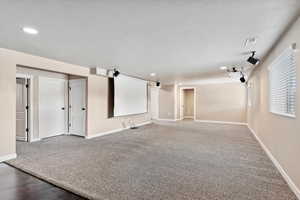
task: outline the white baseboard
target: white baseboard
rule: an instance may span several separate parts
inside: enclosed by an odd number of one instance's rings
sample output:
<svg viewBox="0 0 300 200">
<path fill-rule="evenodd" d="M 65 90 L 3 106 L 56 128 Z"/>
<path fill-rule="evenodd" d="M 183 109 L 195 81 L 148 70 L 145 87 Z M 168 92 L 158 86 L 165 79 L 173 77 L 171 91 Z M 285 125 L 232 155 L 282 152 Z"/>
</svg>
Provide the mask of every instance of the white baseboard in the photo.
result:
<svg viewBox="0 0 300 200">
<path fill-rule="evenodd" d="M 122 128 L 111 130 L 112 131 L 103 132 L 96 134 L 88 136 L 85 136 L 86 139 L 91 139 L 96 137 L 100 137 L 102 136 L 111 134 L 119 132 L 125 130 L 130 129 L 130 127 L 125 127 L 127 128 Z M 135 126 L 137 127 L 143 126 L 145 125 L 153 123 L 151 122 L 153 121 L 149 121 L 141 123 L 137 125 Z"/>
<path fill-rule="evenodd" d="M 156 120 L 161 121 L 165 121 L 174 122 L 179 120 L 177 119 L 168 119 L 160 118 Z"/>
<path fill-rule="evenodd" d="M 138 127 L 146 125 L 154 123 L 151 121 L 148 121 L 141 123 L 135 126 Z M 130 129 L 130 127 L 126 128 L 129 129 Z"/>
<path fill-rule="evenodd" d="M 126 129 L 121 128 L 119 129 L 117 129 L 105 132 L 98 133 L 93 135 L 89 135 L 85 136 L 86 139 L 90 139 L 102 136 L 107 135 L 118 132 L 125 130 Z"/>
<path fill-rule="evenodd" d="M 194 119 L 194 116 L 185 116 L 182 118 L 187 119 Z"/>
<path fill-rule="evenodd" d="M 29 141 L 31 142 L 37 142 L 41 140 L 40 138 L 34 138 Z"/>
<path fill-rule="evenodd" d="M 284 169 L 277 160 L 272 154 L 271 152 L 264 144 L 257 135 L 253 129 L 249 127 L 249 124 L 248 127 L 251 132 L 262 148 L 268 156 L 278 170 L 281 174 L 291 189 L 295 194 L 299 200 L 300 200 L 300 190 L 292 180 L 289 176 Z"/>
<path fill-rule="evenodd" d="M 0 156 L 0 163 L 6 161 L 13 159 L 14 159 L 18 156 L 17 155 L 16 153 L 12 154 L 9 154 L 4 156 Z"/>
<path fill-rule="evenodd" d="M 22 141 L 26 141 L 26 137 L 20 136 L 16 136 L 16 140 Z"/>
<path fill-rule="evenodd" d="M 235 122 L 225 121 L 221 121 L 207 120 L 193 120 L 196 122 L 212 123 L 224 124 L 239 125 L 247 125 L 247 123 L 239 122 Z"/>
<path fill-rule="evenodd" d="M 247 125 L 247 123 L 239 122 L 222 121 L 204 120 L 193 120 L 196 122 L 211 123 L 225 124 L 238 125 Z M 160 121 L 166 121 L 173 122 L 183 120 L 184 118 L 188 118 L 189 117 L 185 117 L 181 119 L 166 119 L 160 118 L 156 120 Z M 191 118 L 193 118 L 192 116 Z"/>
</svg>

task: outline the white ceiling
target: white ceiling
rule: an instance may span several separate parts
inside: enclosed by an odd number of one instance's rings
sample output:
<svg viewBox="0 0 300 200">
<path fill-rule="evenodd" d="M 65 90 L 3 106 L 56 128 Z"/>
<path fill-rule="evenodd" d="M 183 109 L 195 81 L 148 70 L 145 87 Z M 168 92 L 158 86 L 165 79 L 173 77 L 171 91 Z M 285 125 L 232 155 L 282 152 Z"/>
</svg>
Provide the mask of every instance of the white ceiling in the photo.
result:
<svg viewBox="0 0 300 200">
<path fill-rule="evenodd" d="M 41 1 L 35 0 L 21 1 L 17 0 L 0 0 L 0 47 L 12 49 L 36 55 L 90 67 L 98 66 L 106 68 L 117 65 L 121 72 L 148 78 L 151 72 L 155 72 L 162 81 L 194 79 L 218 72 L 221 65 L 243 64 L 248 55 L 243 54 L 250 50 L 258 50 L 258 56 L 262 57 L 276 40 L 286 27 L 299 12 L 300 0 L 179 0 L 162 0 L 158 1 L 146 0 L 48 0 Z M 30 26 L 39 30 L 39 35 L 35 36 L 25 34 L 20 30 L 24 26 Z M 257 37 L 257 44 L 244 48 L 245 39 L 249 37 Z"/>
</svg>

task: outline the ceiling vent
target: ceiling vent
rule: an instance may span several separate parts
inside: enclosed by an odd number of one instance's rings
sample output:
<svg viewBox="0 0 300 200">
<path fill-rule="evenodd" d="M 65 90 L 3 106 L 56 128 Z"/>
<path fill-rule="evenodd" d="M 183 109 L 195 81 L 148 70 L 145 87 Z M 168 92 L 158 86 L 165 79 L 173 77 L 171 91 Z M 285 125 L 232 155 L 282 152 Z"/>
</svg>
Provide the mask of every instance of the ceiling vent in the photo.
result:
<svg viewBox="0 0 300 200">
<path fill-rule="evenodd" d="M 255 37 L 250 37 L 246 39 L 244 44 L 244 48 L 245 47 L 256 44 L 257 40 L 257 38 Z"/>
</svg>

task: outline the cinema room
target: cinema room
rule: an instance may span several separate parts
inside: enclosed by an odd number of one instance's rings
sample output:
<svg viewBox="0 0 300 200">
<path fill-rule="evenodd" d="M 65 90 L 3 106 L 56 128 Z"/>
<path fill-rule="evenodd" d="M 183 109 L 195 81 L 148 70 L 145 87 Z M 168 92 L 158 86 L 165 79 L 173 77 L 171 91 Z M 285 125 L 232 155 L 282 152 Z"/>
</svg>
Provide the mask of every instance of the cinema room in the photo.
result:
<svg viewBox="0 0 300 200">
<path fill-rule="evenodd" d="M 300 0 L 256 0 L 250 1 L 238 0 L 138 1 L 119 0 L 99 1 L 68 0 L 34 1 L 1 0 L 0 5 L 0 128 L 0 200 L 209 200 L 300 200 L 300 7 Z"/>
</svg>

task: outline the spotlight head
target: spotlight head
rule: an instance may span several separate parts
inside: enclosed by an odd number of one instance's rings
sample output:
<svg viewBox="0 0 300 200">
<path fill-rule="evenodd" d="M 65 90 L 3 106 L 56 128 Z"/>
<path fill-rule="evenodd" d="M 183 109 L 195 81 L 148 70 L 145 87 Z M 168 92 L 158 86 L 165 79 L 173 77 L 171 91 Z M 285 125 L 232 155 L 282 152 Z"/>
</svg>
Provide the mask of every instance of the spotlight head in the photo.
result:
<svg viewBox="0 0 300 200">
<path fill-rule="evenodd" d="M 156 82 L 156 86 L 159 87 L 160 86 L 160 82 Z"/>
<path fill-rule="evenodd" d="M 254 51 L 253 51 L 251 56 L 247 59 L 247 62 L 252 63 L 250 64 L 255 65 L 259 63 L 259 59 L 258 59 L 254 57 L 256 52 Z"/>
<path fill-rule="evenodd" d="M 255 65 L 259 63 L 259 59 L 255 58 L 251 56 L 251 57 L 248 58 L 247 61 L 248 62 L 252 64 L 253 65 Z"/>
<path fill-rule="evenodd" d="M 244 76 L 243 75 L 240 79 L 241 83 L 245 83 L 246 81 Z"/>
<path fill-rule="evenodd" d="M 237 72 L 237 71 L 236 67 L 233 67 L 232 70 L 233 72 Z"/>
<path fill-rule="evenodd" d="M 116 77 L 121 73 L 117 70 L 115 69 L 114 69 L 113 76 Z"/>
</svg>

